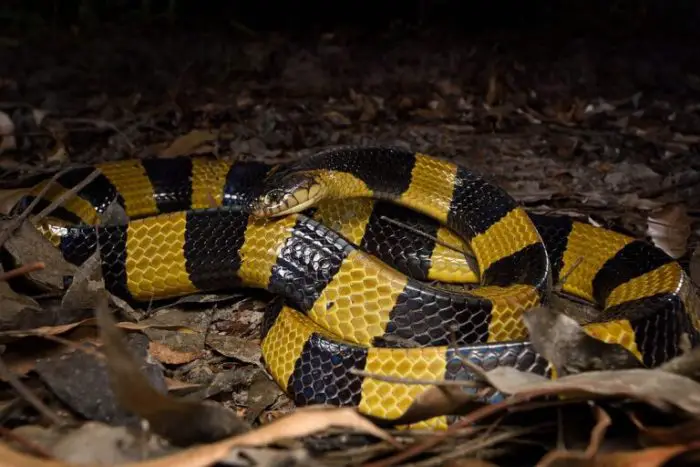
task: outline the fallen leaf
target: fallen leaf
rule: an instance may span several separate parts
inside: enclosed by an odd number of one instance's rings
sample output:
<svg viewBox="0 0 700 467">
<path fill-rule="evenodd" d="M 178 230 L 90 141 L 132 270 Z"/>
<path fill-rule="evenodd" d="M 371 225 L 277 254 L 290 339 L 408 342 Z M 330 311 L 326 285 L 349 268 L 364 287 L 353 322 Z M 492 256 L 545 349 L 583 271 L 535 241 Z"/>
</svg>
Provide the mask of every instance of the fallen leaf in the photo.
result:
<svg viewBox="0 0 700 467">
<path fill-rule="evenodd" d="M 235 448 L 244 447 L 266 446 L 283 440 L 300 438 L 323 432 L 331 428 L 345 428 L 376 437 L 390 444 L 398 449 L 402 446 L 390 435 L 374 425 L 352 408 L 304 407 L 289 415 L 284 416 L 255 430 L 213 443 L 194 447 L 146 461 L 120 464 L 124 467 L 207 467 L 228 458 Z M 71 465 L 58 461 L 41 459 L 19 452 L 0 442 L 0 458 L 3 466 L 13 467 L 17 466 L 40 467 L 72 467 Z"/>
<path fill-rule="evenodd" d="M 248 410 L 245 418 L 249 423 L 253 423 L 263 411 L 276 402 L 281 394 L 281 391 L 278 385 L 264 373 L 261 371 L 256 373 L 251 384 L 248 389 L 247 400 L 247 406 Z"/>
<path fill-rule="evenodd" d="M 189 445 L 195 443 L 214 441 L 249 430 L 248 425 L 231 411 L 218 403 L 199 402 L 175 398 L 154 388 L 144 376 L 136 359 L 129 350 L 108 309 L 106 294 L 104 300 L 96 311 L 100 334 L 104 344 L 103 351 L 107 359 L 107 366 L 109 370 L 112 389 L 121 405 L 126 409 L 148 420 L 152 430 L 175 445 Z"/>
<path fill-rule="evenodd" d="M 17 293 L 5 282 L 0 282 L 0 343 L 4 342 L 2 336 L 4 335 L 3 330 L 14 330 L 33 325 L 39 325 L 47 319 L 45 311 L 37 302 L 30 297 Z M 47 318 L 52 320 L 52 317 Z"/>
<path fill-rule="evenodd" d="M 685 206 L 677 204 L 668 206 L 658 211 L 648 217 L 648 224 L 647 233 L 657 247 L 661 249 L 672 258 L 677 259 L 686 253 L 688 239 L 691 233 L 691 226 L 692 220 L 688 215 Z"/>
<path fill-rule="evenodd" d="M 553 380 L 535 374 L 522 372 L 510 367 L 500 367 L 482 374 L 492 385 L 501 392 L 529 398 L 550 395 L 622 397 L 632 398 L 649 404 L 661 410 L 668 410 L 672 407 L 676 407 L 694 416 L 700 416 L 700 384 L 686 377 L 659 370 L 636 369 L 607 371 L 594 371 L 566 376 Z"/>
<path fill-rule="evenodd" d="M 199 148 L 205 143 L 216 140 L 218 137 L 218 132 L 207 130 L 196 129 L 175 139 L 170 145 L 170 146 L 160 151 L 158 155 L 165 158 L 191 155 L 199 150 L 202 151 L 210 151 L 213 149 L 210 145 L 203 148 Z"/>
<path fill-rule="evenodd" d="M 409 425 L 430 419 L 434 417 L 449 415 L 457 415 L 468 412 L 482 406 L 487 404 L 478 400 L 473 392 L 468 392 L 460 386 L 444 385 L 446 386 L 433 385 L 418 395 L 406 410 L 400 418 L 392 420 L 392 424 Z"/>
<path fill-rule="evenodd" d="M 139 426 L 139 418 L 121 405 L 113 392 L 106 360 L 98 353 L 97 348 L 91 346 L 86 349 L 71 348 L 37 361 L 35 370 L 48 389 L 53 393 L 65 404 L 86 419 L 117 425 L 130 426 L 134 428 Z M 167 390 L 161 365 L 145 362 L 146 358 L 141 358 L 134 371 L 139 371 L 151 386 L 162 392 Z M 139 334 L 133 334 L 127 337 L 129 349 L 146 357 L 147 338 Z"/>
<path fill-rule="evenodd" d="M 539 307 L 531 310 L 523 316 L 523 320 L 528 330 L 533 347 L 543 357 L 552 364 L 560 375 L 596 370 L 610 370 L 643 367 L 637 358 L 621 345 L 605 343 L 587 334 L 576 320 L 551 307 Z"/>
<path fill-rule="evenodd" d="M 179 351 L 171 348 L 161 343 L 154 341 L 149 344 L 149 353 L 157 360 L 165 364 L 181 364 L 188 363 L 196 359 L 200 356 L 201 352 L 191 351 Z"/>
<path fill-rule="evenodd" d="M 9 115 L 4 112 L 0 111 L 0 153 L 6 150 L 11 149 L 15 149 L 17 144 L 15 136 L 15 125 Z"/>
<path fill-rule="evenodd" d="M 260 365 L 261 359 L 261 349 L 258 340 L 244 339 L 234 336 L 210 334 L 206 336 L 206 344 L 219 353 L 227 357 L 236 359 L 242 362 L 251 364 Z"/>
<path fill-rule="evenodd" d="M 499 97 L 500 91 L 497 76 L 495 72 L 492 72 L 489 77 L 488 84 L 487 92 L 485 97 L 485 101 L 490 107 L 494 104 Z"/>
<path fill-rule="evenodd" d="M 43 262 L 45 266 L 43 269 L 29 273 L 25 276 L 35 285 L 49 292 L 62 292 L 64 288 L 64 277 L 74 275 L 77 267 L 65 260 L 60 251 L 28 221 L 23 221 L 19 227 L 6 241 L 3 246 L 17 264 L 21 265 L 39 261 Z M 2 221 L 0 225 L 3 230 L 11 227 L 12 221 Z"/>
<path fill-rule="evenodd" d="M 323 114 L 323 118 L 325 119 L 335 126 L 342 127 L 350 126 L 351 122 L 349 118 L 343 115 L 336 111 L 330 111 Z"/>
</svg>

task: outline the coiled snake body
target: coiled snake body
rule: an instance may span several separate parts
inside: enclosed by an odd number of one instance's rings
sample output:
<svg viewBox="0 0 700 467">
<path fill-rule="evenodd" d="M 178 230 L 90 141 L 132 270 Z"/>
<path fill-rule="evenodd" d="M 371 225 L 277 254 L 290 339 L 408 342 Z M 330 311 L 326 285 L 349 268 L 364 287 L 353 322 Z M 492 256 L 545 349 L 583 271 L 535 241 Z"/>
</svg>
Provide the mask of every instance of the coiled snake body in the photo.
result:
<svg viewBox="0 0 700 467">
<path fill-rule="evenodd" d="M 599 318 L 583 327 L 587 334 L 604 342 L 620 344 L 648 368 L 679 354 L 682 334 L 695 346 L 700 325 L 691 299 L 691 283 L 680 266 L 660 250 L 643 241 L 563 217 L 527 214 L 506 192 L 463 167 L 442 159 L 394 148 L 336 148 L 279 168 L 256 163 L 231 163 L 203 156 L 109 162 L 98 166 L 102 173 L 37 227 L 75 264 L 80 264 L 99 248 L 106 288 L 122 298 L 145 301 L 242 286 L 264 289 L 283 298 L 268 309 L 263 326 L 262 352 L 269 373 L 297 404 L 353 405 L 374 418 L 399 424 L 409 405 L 429 386 L 385 381 L 359 375 L 351 369 L 400 378 L 430 380 L 470 378 L 465 359 L 489 369 L 504 365 L 541 374 L 550 374 L 549 363 L 532 349 L 521 315 L 542 302 L 549 283 L 566 275 L 563 291 L 600 305 Z M 93 171 L 89 166 L 67 171 L 45 194 L 35 209 L 42 209 Z M 445 282 L 477 282 L 479 287 L 464 292 L 429 284 L 433 280 Z M 117 209 L 132 219 L 127 223 L 105 224 L 103 218 Z M 443 428 L 452 420 L 438 416 L 415 426 Z M 45 182 L 36 186 L 16 207 L 22 210 L 44 187 Z M 470 248 L 476 259 L 475 269 L 455 248 Z M 425 236 L 396 224 L 395 220 L 430 234 Z"/>
</svg>

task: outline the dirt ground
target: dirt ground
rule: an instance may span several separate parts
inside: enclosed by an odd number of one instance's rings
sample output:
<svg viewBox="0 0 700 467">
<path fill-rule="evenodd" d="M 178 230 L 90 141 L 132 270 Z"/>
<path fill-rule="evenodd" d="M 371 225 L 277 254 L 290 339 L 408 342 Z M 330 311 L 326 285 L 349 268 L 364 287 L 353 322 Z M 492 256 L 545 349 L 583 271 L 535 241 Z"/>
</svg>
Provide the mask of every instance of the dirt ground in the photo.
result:
<svg viewBox="0 0 700 467">
<path fill-rule="evenodd" d="M 75 30 L 26 37 L 0 36 L 0 183 L 8 190 L 26 178 L 71 164 L 139 157 L 214 152 L 221 156 L 279 162 L 292 160 L 329 145 L 390 144 L 453 159 L 491 178 L 532 211 L 564 213 L 650 241 L 680 261 L 697 281 L 695 256 L 700 208 L 700 63 L 695 42 L 684 38 L 566 37 L 498 32 L 467 36 L 433 29 L 388 30 L 368 35 L 342 30 L 298 37 L 279 33 L 255 33 L 240 25 L 232 31 Z M 25 465 L 7 447 L 33 455 L 36 465 L 48 465 L 51 458 L 67 462 L 136 462 L 151 456 L 175 455 L 162 465 L 208 465 L 225 458 L 228 465 L 355 465 L 472 465 L 680 465 L 697 455 L 699 403 L 693 400 L 671 412 L 669 405 L 687 397 L 682 385 L 641 392 L 620 391 L 636 401 L 631 407 L 605 400 L 542 407 L 526 402 L 513 414 L 480 408 L 469 414 L 486 428 L 464 428 L 438 440 L 433 435 L 384 432 L 348 411 L 300 412 L 297 418 L 252 436 L 254 448 L 222 444 L 195 446 L 190 434 L 176 429 L 204 416 L 201 402 L 208 399 L 257 429 L 287 413 L 292 405 L 260 368 L 258 330 L 264 298 L 241 293 L 223 297 L 202 297 L 148 310 L 134 310 L 122 304 L 120 321 L 93 320 L 94 309 L 67 307 L 60 293 L 14 291 L 2 282 L 0 386 L 1 445 L 0 465 Z M 104 329 L 129 331 L 129 345 L 139 353 L 152 385 L 168 389 L 172 397 L 188 395 L 196 407 L 182 406 L 148 421 L 158 434 L 183 439 L 184 447 L 143 436 L 137 416 L 121 407 L 109 384 L 105 363 L 83 348 L 106 344 L 108 359 L 125 359 Z M 230 417 L 212 408 L 206 435 L 219 440 L 213 425 L 230 427 Z M 153 401 L 138 381 L 130 397 L 138 412 Z M 337 425 L 333 437 L 312 438 L 329 424 Z M 369 446 L 351 428 L 375 437 Z M 13 235 L 34 240 L 31 231 Z"/>
</svg>

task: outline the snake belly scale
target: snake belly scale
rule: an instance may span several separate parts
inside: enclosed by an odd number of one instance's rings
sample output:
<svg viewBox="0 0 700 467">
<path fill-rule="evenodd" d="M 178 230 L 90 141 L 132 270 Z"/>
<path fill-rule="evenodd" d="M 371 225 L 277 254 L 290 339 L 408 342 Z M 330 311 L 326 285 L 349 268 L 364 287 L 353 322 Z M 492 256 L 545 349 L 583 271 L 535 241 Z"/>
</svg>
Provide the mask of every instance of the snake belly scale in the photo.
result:
<svg viewBox="0 0 700 467">
<path fill-rule="evenodd" d="M 262 347 L 265 364 L 274 379 L 298 404 L 352 405 L 378 420 L 399 423 L 408 406 L 429 386 L 387 382 L 356 374 L 352 368 L 397 378 L 440 380 L 470 379 L 465 359 L 489 368 L 506 365 L 541 374 L 550 374 L 549 364 L 531 347 L 521 315 L 542 302 L 548 282 L 567 274 L 564 291 L 599 304 L 601 317 L 583 327 L 595 339 L 621 345 L 646 366 L 654 366 L 680 353 L 681 335 L 697 344 L 699 326 L 689 279 L 679 265 L 651 244 L 563 217 L 527 214 L 506 192 L 463 167 L 445 160 L 392 147 L 330 149 L 280 169 L 257 163 L 231 163 L 207 157 L 133 160 L 101 164 L 101 174 L 38 226 L 71 262 L 79 264 L 99 248 L 106 288 L 124 298 L 144 301 L 241 286 L 264 289 L 284 299 L 270 307 L 264 319 Z M 326 190 L 326 200 L 279 218 L 260 218 L 241 208 L 265 197 L 261 187 L 297 177 L 310 177 Z M 47 193 L 35 209 L 41 209 L 94 170 L 85 166 L 66 173 Z M 425 281 L 478 282 L 478 288 L 460 293 Z M 126 224 L 94 226 L 116 208 L 132 219 Z M 416 426 L 443 429 L 451 420 L 438 416 Z M 444 245 L 470 249 L 476 258 L 476 268 L 461 254 Z M 433 234 L 425 237 L 395 225 L 391 218 Z M 41 183 L 16 207 L 21 210 L 42 188 Z"/>
</svg>

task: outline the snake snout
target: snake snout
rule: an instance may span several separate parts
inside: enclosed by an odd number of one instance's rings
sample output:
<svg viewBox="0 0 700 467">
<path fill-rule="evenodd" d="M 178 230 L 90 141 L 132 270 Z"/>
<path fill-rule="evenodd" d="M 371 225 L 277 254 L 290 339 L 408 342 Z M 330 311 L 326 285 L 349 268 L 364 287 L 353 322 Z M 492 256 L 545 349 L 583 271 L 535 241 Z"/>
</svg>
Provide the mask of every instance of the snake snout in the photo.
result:
<svg viewBox="0 0 700 467">
<path fill-rule="evenodd" d="M 296 177 L 276 184 L 276 186 L 267 190 L 253 202 L 252 209 L 253 214 L 259 217 L 276 217 L 300 212 L 313 205 L 324 196 L 325 190 L 323 185 L 310 178 L 299 178 Z"/>
</svg>

